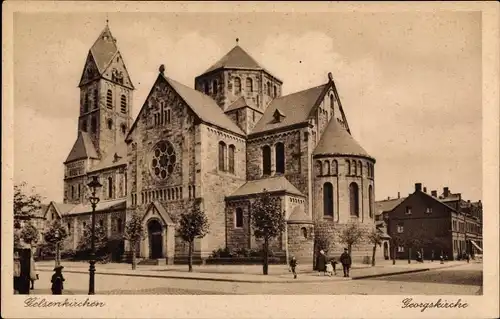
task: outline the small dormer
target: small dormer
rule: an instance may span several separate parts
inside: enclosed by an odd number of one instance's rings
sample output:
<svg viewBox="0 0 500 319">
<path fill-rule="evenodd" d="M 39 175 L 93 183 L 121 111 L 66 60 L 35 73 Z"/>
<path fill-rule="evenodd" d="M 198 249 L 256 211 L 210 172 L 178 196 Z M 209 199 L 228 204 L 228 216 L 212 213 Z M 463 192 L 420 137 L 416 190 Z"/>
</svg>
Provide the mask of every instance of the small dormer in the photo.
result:
<svg viewBox="0 0 500 319">
<path fill-rule="evenodd" d="M 286 116 L 285 116 L 281 110 L 278 109 L 277 108 L 273 114 L 274 123 L 279 123 L 283 121 Z"/>
</svg>

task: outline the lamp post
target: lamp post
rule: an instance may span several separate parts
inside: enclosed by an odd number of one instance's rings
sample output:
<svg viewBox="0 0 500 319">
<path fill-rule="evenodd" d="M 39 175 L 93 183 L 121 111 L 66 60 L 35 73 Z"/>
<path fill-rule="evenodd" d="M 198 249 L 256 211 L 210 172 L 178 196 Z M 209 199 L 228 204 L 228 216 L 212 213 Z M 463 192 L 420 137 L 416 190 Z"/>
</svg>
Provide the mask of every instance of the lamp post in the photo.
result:
<svg viewBox="0 0 500 319">
<path fill-rule="evenodd" d="M 56 241 L 56 250 L 55 265 L 56 267 L 60 265 L 60 260 L 59 253 L 60 255 L 59 246 L 59 240 L 60 236 L 59 229 L 56 229 L 55 232 L 55 236 L 54 234 Z"/>
<path fill-rule="evenodd" d="M 88 294 L 91 295 L 95 294 L 95 210 L 96 206 L 99 201 L 99 197 L 96 196 L 96 193 L 100 187 L 102 187 L 97 178 L 97 176 L 93 176 L 91 181 L 87 184 L 91 192 L 91 197 L 90 195 L 89 200 L 92 206 L 91 225 L 91 248 L 90 257 L 89 264 L 90 262 L 89 271 L 89 290 Z"/>
</svg>

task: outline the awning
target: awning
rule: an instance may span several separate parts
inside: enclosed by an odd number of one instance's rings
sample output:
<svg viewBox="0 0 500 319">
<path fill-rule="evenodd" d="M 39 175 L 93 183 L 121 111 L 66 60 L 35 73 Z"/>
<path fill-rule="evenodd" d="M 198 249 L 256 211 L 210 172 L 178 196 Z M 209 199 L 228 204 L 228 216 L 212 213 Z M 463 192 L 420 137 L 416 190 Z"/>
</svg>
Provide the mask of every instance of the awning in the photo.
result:
<svg viewBox="0 0 500 319">
<path fill-rule="evenodd" d="M 472 245 L 477 249 L 482 252 L 483 252 L 482 248 L 480 248 L 477 244 L 476 242 L 475 244 L 475 242 L 471 240 Z"/>
</svg>

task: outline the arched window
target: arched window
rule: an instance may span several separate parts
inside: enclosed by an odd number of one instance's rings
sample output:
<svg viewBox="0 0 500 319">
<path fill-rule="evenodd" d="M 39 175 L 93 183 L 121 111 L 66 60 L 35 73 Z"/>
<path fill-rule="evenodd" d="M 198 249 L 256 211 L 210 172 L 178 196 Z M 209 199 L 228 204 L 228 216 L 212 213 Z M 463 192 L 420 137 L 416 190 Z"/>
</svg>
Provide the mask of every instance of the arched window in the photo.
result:
<svg viewBox="0 0 500 319">
<path fill-rule="evenodd" d="M 301 230 L 301 232 L 304 238 L 307 239 L 307 229 L 304 227 L 302 227 Z"/>
<path fill-rule="evenodd" d="M 359 189 L 357 184 L 353 182 L 354 183 L 351 183 L 349 187 L 350 201 L 350 214 L 353 216 L 358 216 L 359 218 Z"/>
<path fill-rule="evenodd" d="M 99 221 L 99 226 L 102 228 L 104 225 L 104 223 L 102 219 L 100 220 Z"/>
<path fill-rule="evenodd" d="M 246 78 L 246 91 L 249 92 L 253 92 L 253 81 L 250 77 Z"/>
<path fill-rule="evenodd" d="M 270 175 L 271 173 L 271 148 L 267 145 L 262 148 L 263 166 L 263 175 Z"/>
<path fill-rule="evenodd" d="M 330 96 L 330 106 L 333 110 L 334 106 L 334 96 L 332 93 Z"/>
<path fill-rule="evenodd" d="M 113 94 L 111 90 L 109 89 L 107 90 L 106 103 L 107 107 L 111 109 L 113 108 Z"/>
<path fill-rule="evenodd" d="M 371 184 L 369 187 L 369 214 L 370 218 L 373 218 L 373 188 Z"/>
<path fill-rule="evenodd" d="M 121 218 L 118 218 L 117 221 L 117 231 L 121 233 L 122 231 L 122 222 Z"/>
<path fill-rule="evenodd" d="M 209 92 L 209 85 L 207 81 L 205 81 L 204 84 L 204 90 L 205 94 L 207 94 L 208 96 Z"/>
<path fill-rule="evenodd" d="M 218 92 L 218 84 L 217 80 L 214 80 L 212 84 L 213 88 L 213 94 L 217 94 Z"/>
<path fill-rule="evenodd" d="M 322 174 L 322 164 L 320 160 L 317 160 L 316 163 L 316 174 L 317 176 L 321 176 Z"/>
<path fill-rule="evenodd" d="M 96 133 L 97 129 L 97 121 L 96 117 L 92 117 L 91 120 L 91 133 Z"/>
<path fill-rule="evenodd" d="M 327 182 L 328 183 L 324 183 L 323 187 L 324 215 L 325 216 L 332 216 L 333 218 L 333 187 L 331 183 Z"/>
<path fill-rule="evenodd" d="M 87 113 L 89 111 L 88 94 L 86 93 L 84 94 L 83 103 L 83 113 Z"/>
<path fill-rule="evenodd" d="M 80 198 L 81 194 L 81 184 L 78 184 L 78 190 L 77 197 Z"/>
<path fill-rule="evenodd" d="M 99 101 L 98 90 L 96 89 L 94 89 L 94 109 L 97 109 L 99 105 Z"/>
<path fill-rule="evenodd" d="M 358 173 L 361 177 L 362 175 L 362 162 L 360 161 L 358 161 Z"/>
<path fill-rule="evenodd" d="M 267 82 L 266 87 L 267 95 L 271 96 L 271 86 L 270 82 Z"/>
<path fill-rule="evenodd" d="M 167 108 L 165 112 L 166 112 L 165 119 L 166 117 L 166 123 L 169 124 L 171 123 L 171 109 L 169 108 Z"/>
<path fill-rule="evenodd" d="M 346 170 L 346 174 L 349 175 L 351 174 L 351 164 L 349 160 L 346 160 L 346 164 L 347 168 Z"/>
<path fill-rule="evenodd" d="M 273 92 L 273 97 L 276 98 L 278 94 L 277 93 L 277 87 L 278 86 L 274 85 Z"/>
<path fill-rule="evenodd" d="M 121 124 L 121 128 L 122 134 L 124 134 L 125 136 L 127 128 L 125 124 Z"/>
<path fill-rule="evenodd" d="M 109 177 L 108 180 L 108 198 L 112 198 L 113 196 L 113 181 L 112 177 Z"/>
<path fill-rule="evenodd" d="M 219 170 L 224 171 L 226 170 L 226 164 L 225 166 L 226 157 L 227 147 L 225 143 L 221 141 L 220 143 L 219 141 Z"/>
<path fill-rule="evenodd" d="M 279 173 L 284 174 L 285 172 L 285 148 L 283 143 L 278 143 L 275 145 L 275 149 L 276 155 L 275 153 L 276 161 L 276 173 Z"/>
<path fill-rule="evenodd" d="M 332 173 L 333 175 L 337 175 L 338 173 L 338 164 L 337 160 L 333 160 L 332 163 Z"/>
<path fill-rule="evenodd" d="M 324 163 L 324 167 L 323 174 L 326 175 L 330 175 L 331 173 L 330 168 L 330 164 L 328 160 L 325 160 Z"/>
<path fill-rule="evenodd" d="M 74 187 L 72 184 L 71 189 L 71 197 L 73 200 L 75 196 L 74 195 L 75 189 L 74 191 Z"/>
<path fill-rule="evenodd" d="M 110 129 L 112 129 L 112 125 L 113 123 L 112 119 L 108 119 L 107 121 L 107 125 L 108 129 L 112 130 Z"/>
<path fill-rule="evenodd" d="M 244 227 L 243 226 L 243 210 L 241 208 L 237 208 L 235 214 L 235 227 L 240 228 Z"/>
<path fill-rule="evenodd" d="M 86 227 L 86 222 L 83 222 L 82 225 L 82 232 L 84 232 Z"/>
<path fill-rule="evenodd" d="M 228 157 L 228 161 L 229 171 L 230 173 L 234 173 L 235 171 L 234 165 L 235 163 L 234 159 L 235 151 L 235 147 L 234 145 L 230 145 L 229 148 Z"/>
<path fill-rule="evenodd" d="M 82 126 L 81 130 L 84 132 L 87 132 L 87 120 L 83 120 L 82 122 Z"/>
<path fill-rule="evenodd" d="M 235 94 L 240 94 L 241 92 L 241 82 L 240 78 L 236 77 L 234 80 L 234 88 Z"/>
<path fill-rule="evenodd" d="M 69 222 L 67 223 L 68 233 L 72 232 L 71 231 L 71 224 Z"/>
<path fill-rule="evenodd" d="M 121 108 L 121 113 L 126 114 L 127 110 L 127 100 L 125 95 L 121 95 L 121 100 L 120 104 Z"/>
<path fill-rule="evenodd" d="M 357 174 L 357 165 L 356 161 L 353 161 L 352 164 L 353 171 L 353 175 L 356 176 Z"/>
</svg>

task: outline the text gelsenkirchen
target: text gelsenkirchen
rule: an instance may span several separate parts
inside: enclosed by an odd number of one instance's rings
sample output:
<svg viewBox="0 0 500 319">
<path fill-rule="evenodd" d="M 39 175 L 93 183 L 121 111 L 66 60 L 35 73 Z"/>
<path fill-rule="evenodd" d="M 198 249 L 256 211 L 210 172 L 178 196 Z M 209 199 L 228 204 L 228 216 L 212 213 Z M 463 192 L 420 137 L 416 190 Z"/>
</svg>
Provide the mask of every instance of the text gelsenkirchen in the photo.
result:
<svg viewBox="0 0 500 319">
<path fill-rule="evenodd" d="M 81 300 L 76 299 L 72 298 L 67 298 L 63 301 L 56 301 L 46 300 L 45 298 L 31 297 L 24 301 L 26 307 L 104 307 L 106 303 L 98 301 L 93 301 L 88 298 Z"/>
<path fill-rule="evenodd" d="M 459 300 L 452 302 L 444 301 L 443 302 L 441 298 L 434 302 L 414 302 L 412 298 L 406 298 L 402 300 L 402 308 L 421 308 L 421 312 L 424 312 L 426 309 L 431 308 L 467 308 L 468 304 L 465 302 L 461 302 L 461 299 L 457 299 Z"/>
</svg>

